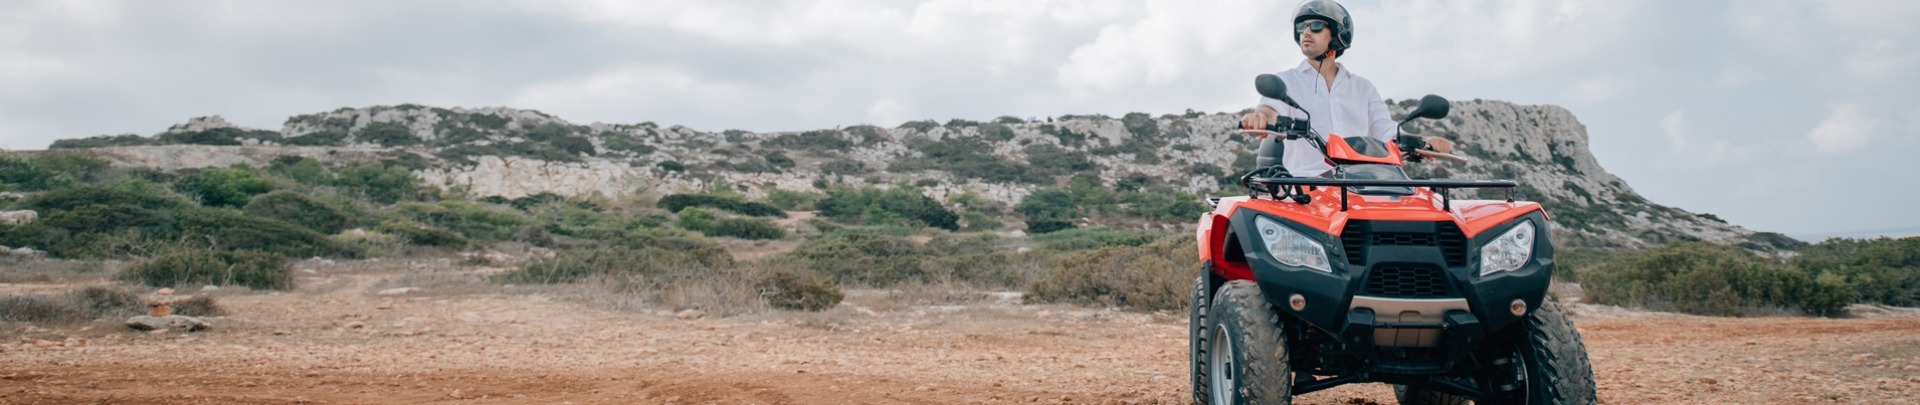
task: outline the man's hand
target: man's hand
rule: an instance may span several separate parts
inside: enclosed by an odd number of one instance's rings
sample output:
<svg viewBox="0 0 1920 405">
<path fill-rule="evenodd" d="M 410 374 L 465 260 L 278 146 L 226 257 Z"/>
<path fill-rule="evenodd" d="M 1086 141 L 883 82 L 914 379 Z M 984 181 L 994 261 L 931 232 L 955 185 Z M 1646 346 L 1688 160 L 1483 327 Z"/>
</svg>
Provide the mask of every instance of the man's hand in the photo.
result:
<svg viewBox="0 0 1920 405">
<path fill-rule="evenodd" d="M 1277 123 L 1278 112 L 1274 109 L 1263 105 L 1256 108 L 1256 110 L 1243 116 L 1241 123 L 1242 129 L 1264 129 L 1268 126 Z"/>
<path fill-rule="evenodd" d="M 1431 150 L 1435 152 L 1451 154 L 1453 150 L 1453 142 L 1444 138 L 1433 136 L 1424 137 L 1424 140 L 1429 150 Z"/>
</svg>

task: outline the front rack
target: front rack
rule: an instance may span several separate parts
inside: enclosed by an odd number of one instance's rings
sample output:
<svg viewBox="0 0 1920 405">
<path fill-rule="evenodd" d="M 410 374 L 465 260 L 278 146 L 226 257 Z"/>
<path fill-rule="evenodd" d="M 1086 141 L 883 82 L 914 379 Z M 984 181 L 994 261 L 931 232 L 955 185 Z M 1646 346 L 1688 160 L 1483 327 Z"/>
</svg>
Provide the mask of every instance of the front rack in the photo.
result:
<svg viewBox="0 0 1920 405">
<path fill-rule="evenodd" d="M 1289 187 L 1336 187 L 1340 189 L 1341 203 L 1341 211 L 1348 211 L 1348 196 L 1350 187 L 1423 187 L 1428 188 L 1440 194 L 1443 200 L 1443 210 L 1451 211 L 1448 190 L 1455 188 L 1508 188 L 1507 202 L 1513 202 L 1513 190 L 1519 183 L 1509 180 L 1410 180 L 1345 179 L 1288 177 L 1249 177 L 1244 180 L 1243 184 L 1256 193 L 1264 191 L 1269 197 L 1277 200 L 1281 198 L 1281 191 Z M 1287 196 L 1302 204 L 1308 202 L 1306 195 L 1287 190 Z"/>
</svg>

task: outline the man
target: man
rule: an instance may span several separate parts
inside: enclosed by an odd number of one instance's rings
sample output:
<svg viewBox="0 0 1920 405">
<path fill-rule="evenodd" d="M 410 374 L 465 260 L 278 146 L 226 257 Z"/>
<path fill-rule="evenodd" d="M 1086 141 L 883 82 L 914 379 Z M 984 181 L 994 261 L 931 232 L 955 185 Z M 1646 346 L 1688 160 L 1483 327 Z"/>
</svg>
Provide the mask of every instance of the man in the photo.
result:
<svg viewBox="0 0 1920 405">
<path fill-rule="evenodd" d="M 1353 35 L 1352 19 L 1343 5 L 1331 0 L 1308 0 L 1299 4 L 1294 15 L 1294 38 L 1306 60 L 1296 68 L 1276 73 L 1287 85 L 1289 94 L 1307 113 L 1295 109 L 1275 99 L 1261 98 L 1255 112 L 1244 115 L 1241 124 L 1244 129 L 1261 129 L 1276 122 L 1277 117 L 1304 118 L 1311 112 L 1311 126 L 1320 136 L 1367 137 L 1384 142 L 1392 142 L 1399 131 L 1378 91 L 1370 81 L 1353 73 L 1336 61 L 1350 49 Z M 1293 177 L 1321 176 L 1332 169 L 1321 153 L 1305 140 L 1282 140 L 1269 136 L 1262 139 L 1259 155 L 1262 167 L 1278 157 Z M 1426 137 L 1425 141 L 1435 151 L 1446 153 L 1451 151 L 1451 142 L 1439 137 Z"/>
</svg>

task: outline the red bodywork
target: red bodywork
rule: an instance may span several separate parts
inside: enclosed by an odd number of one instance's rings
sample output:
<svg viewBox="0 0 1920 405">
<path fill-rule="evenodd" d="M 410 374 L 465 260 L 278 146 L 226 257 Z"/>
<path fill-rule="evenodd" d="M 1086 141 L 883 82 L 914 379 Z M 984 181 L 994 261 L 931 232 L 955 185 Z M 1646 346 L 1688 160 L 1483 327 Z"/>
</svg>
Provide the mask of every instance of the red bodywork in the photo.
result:
<svg viewBox="0 0 1920 405">
<path fill-rule="evenodd" d="M 1469 240 L 1489 228 L 1542 208 L 1536 202 L 1511 202 L 1500 200 L 1453 200 L 1450 211 L 1443 210 L 1442 196 L 1428 188 L 1414 188 L 1414 196 L 1370 196 L 1348 193 L 1348 210 L 1341 211 L 1341 191 L 1339 187 L 1318 187 L 1306 191 L 1312 197 L 1309 204 L 1299 204 L 1291 201 L 1246 196 L 1222 198 L 1214 210 L 1202 216 L 1197 227 L 1199 261 L 1213 263 L 1212 271 L 1227 280 L 1252 279 L 1252 274 L 1243 257 L 1227 257 L 1228 221 L 1236 210 L 1249 209 L 1275 216 L 1338 237 L 1349 220 L 1435 222 L 1452 220 Z M 1372 157 L 1357 153 L 1338 136 L 1328 136 L 1327 148 L 1329 157 L 1335 164 L 1362 163 L 1401 165 L 1402 158 L 1398 147 L 1388 142 L 1388 158 Z"/>
</svg>

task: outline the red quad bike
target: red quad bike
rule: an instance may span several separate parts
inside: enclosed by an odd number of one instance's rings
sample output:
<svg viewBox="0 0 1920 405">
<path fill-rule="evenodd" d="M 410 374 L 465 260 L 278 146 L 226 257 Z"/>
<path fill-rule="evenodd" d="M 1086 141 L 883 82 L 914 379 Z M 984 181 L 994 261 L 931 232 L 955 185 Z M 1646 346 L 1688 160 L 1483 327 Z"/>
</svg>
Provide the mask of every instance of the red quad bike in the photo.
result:
<svg viewBox="0 0 1920 405">
<path fill-rule="evenodd" d="M 1418 137 L 1402 135 L 1390 144 L 1367 138 L 1319 137 L 1306 120 L 1283 119 L 1267 129 L 1243 132 L 1308 140 L 1335 167 L 1327 177 L 1289 177 L 1274 154 L 1264 150 L 1259 168 L 1240 178 L 1250 196 L 1222 198 L 1197 223 L 1201 274 L 1192 291 L 1191 354 L 1194 400 L 1203 404 L 1289 404 L 1291 397 L 1351 383 L 1378 382 L 1391 383 L 1401 404 L 1589 404 L 1597 402 L 1592 372 L 1581 338 L 1558 304 L 1545 298 L 1554 266 L 1547 215 L 1538 203 L 1512 201 L 1513 181 L 1413 180 L 1401 168 L 1402 162 L 1433 158 L 1464 161 L 1461 157 L 1428 151 Z M 1403 121 L 1444 118 L 1450 109 L 1447 100 L 1429 94 Z M 1463 188 L 1508 188 L 1508 200 L 1451 200 L 1447 190 Z M 1255 87 L 1263 95 L 1297 107 L 1276 75 L 1261 75 Z"/>
</svg>

